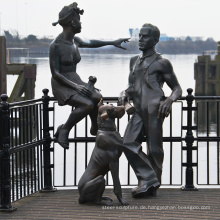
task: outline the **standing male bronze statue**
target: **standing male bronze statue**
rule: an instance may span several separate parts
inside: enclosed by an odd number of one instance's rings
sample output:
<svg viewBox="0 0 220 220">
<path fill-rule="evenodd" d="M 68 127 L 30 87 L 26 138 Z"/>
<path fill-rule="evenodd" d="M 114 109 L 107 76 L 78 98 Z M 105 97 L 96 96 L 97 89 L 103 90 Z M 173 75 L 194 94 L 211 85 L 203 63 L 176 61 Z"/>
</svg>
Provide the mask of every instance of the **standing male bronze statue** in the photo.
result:
<svg viewBox="0 0 220 220">
<path fill-rule="evenodd" d="M 133 197 L 138 197 L 145 196 L 149 194 L 155 194 L 161 183 L 162 165 L 164 156 L 162 142 L 162 125 L 165 117 L 169 115 L 172 103 L 180 97 L 182 93 L 182 91 L 172 67 L 171 63 L 156 52 L 155 45 L 159 42 L 160 32 L 158 28 L 150 24 L 144 24 L 140 30 L 139 39 L 139 49 L 143 52 L 140 54 L 131 58 L 130 63 L 129 86 L 123 93 L 119 100 L 122 104 L 132 98 L 136 110 L 128 124 L 124 136 L 124 142 L 125 148 L 124 152 L 136 175 L 138 180 L 138 186 L 132 190 Z M 165 98 L 162 88 L 165 81 L 172 91 L 172 94 L 167 98 Z M 142 150 L 141 144 L 144 140 L 144 136 L 146 136 L 147 148 L 147 156 Z"/>
<path fill-rule="evenodd" d="M 68 139 L 69 133 L 72 127 L 86 116 L 89 115 L 91 119 L 92 126 L 90 131 L 92 135 L 96 135 L 98 128 L 97 122 L 98 110 L 97 105 L 102 97 L 98 90 L 93 88 L 89 89 L 88 84 L 82 81 L 76 70 L 77 65 L 81 59 L 78 48 L 95 48 L 109 45 L 113 45 L 118 48 L 125 49 L 121 45 L 122 42 L 127 42 L 128 38 L 119 39 L 114 41 L 105 41 L 95 40 L 85 41 L 74 35 L 81 32 L 81 26 L 80 17 L 83 13 L 83 10 L 80 10 L 75 2 L 65 7 L 59 12 L 59 20 L 53 23 L 54 26 L 60 24 L 63 28 L 63 32 L 57 36 L 57 38 L 51 43 L 49 57 L 52 76 L 51 82 L 53 94 L 57 99 L 59 105 L 70 105 L 74 108 L 65 124 L 59 126 L 55 135 L 58 139 L 58 143 L 64 148 L 69 149 L 69 144 Z"/>
</svg>

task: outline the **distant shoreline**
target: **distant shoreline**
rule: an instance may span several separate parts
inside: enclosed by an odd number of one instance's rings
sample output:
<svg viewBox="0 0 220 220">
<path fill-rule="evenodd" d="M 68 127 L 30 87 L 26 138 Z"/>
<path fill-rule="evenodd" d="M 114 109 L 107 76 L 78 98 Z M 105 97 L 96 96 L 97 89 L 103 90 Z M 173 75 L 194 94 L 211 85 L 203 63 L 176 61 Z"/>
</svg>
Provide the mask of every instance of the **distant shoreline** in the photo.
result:
<svg viewBox="0 0 220 220">
<path fill-rule="evenodd" d="M 205 51 L 216 50 L 217 48 L 217 42 L 212 39 L 214 38 L 209 38 L 205 41 L 201 40 L 194 41 L 191 37 L 188 37 L 184 40 L 179 39 L 177 40 L 171 39 L 164 41 L 161 40 L 156 46 L 156 48 L 159 53 L 166 54 L 201 54 Z M 21 38 L 18 32 L 12 34 L 8 31 L 3 31 L 6 38 L 6 48 L 24 48 L 24 50 L 21 49 L 17 50 L 10 50 L 10 54 L 13 55 L 19 54 L 19 55 L 27 53 L 27 48 L 29 53 L 30 54 L 49 54 L 49 49 L 50 43 L 54 40 L 46 37 L 38 39 L 37 36 L 30 34 L 25 38 Z M 126 48 L 126 51 L 113 46 L 107 46 L 99 48 L 80 48 L 80 52 L 90 54 L 88 53 L 109 54 L 136 54 L 140 53 L 138 46 L 139 39 L 132 39 L 126 43 L 122 43 L 122 46 Z"/>
<path fill-rule="evenodd" d="M 215 50 L 217 49 L 217 42 L 213 41 L 205 40 L 207 41 L 195 41 L 179 40 L 177 41 L 163 41 L 158 43 L 156 47 L 156 48 L 159 53 L 166 54 L 174 54 L 172 55 L 181 54 L 202 54 L 204 51 Z M 128 50 L 123 50 L 112 46 L 108 46 L 99 48 L 80 48 L 80 53 L 85 54 L 89 54 L 93 53 L 98 54 L 139 54 L 140 52 L 138 48 L 138 41 L 131 41 L 128 43 L 122 45 Z M 24 47 L 29 49 L 29 55 L 38 54 L 43 54 L 48 55 L 49 53 L 49 47 L 50 43 L 48 41 L 47 45 L 42 45 L 41 46 L 40 42 L 41 41 L 26 45 L 23 45 L 25 44 L 19 45 L 19 43 L 15 44 L 7 43 L 7 48 L 24 48 Z M 10 56 L 23 55 L 27 54 L 27 50 L 10 50 Z"/>
</svg>

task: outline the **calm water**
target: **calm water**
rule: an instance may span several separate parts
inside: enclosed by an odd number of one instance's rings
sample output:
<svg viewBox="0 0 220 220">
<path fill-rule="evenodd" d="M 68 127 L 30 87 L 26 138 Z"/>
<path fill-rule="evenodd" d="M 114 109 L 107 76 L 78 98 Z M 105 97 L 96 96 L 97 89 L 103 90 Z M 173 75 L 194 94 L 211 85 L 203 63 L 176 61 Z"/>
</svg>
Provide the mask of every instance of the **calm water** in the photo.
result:
<svg viewBox="0 0 220 220">
<path fill-rule="evenodd" d="M 118 96 L 121 91 L 126 88 L 129 71 L 129 61 L 133 54 L 116 54 L 112 55 L 104 54 L 82 54 L 82 59 L 78 67 L 77 72 L 86 83 L 90 75 L 93 75 L 97 77 L 96 87 L 100 89 L 103 96 Z M 183 91 L 183 96 L 187 95 L 186 90 L 195 87 L 194 74 L 194 63 L 198 55 L 194 54 L 188 55 L 162 55 L 170 60 L 172 64 Z M 37 64 L 37 77 L 35 94 L 35 98 L 40 98 L 42 95 L 42 90 L 47 87 L 50 91 L 49 95 L 52 96 L 51 89 L 51 76 L 48 57 L 30 57 L 28 61 L 26 57 L 22 57 L 18 58 L 11 58 L 10 63 L 25 63 Z M 181 162 L 185 160 L 185 154 L 181 155 L 181 143 L 173 143 L 173 150 L 172 163 L 175 164 L 172 169 L 173 175 L 172 183 L 180 184 L 181 176 Z M 55 185 L 62 185 L 63 171 L 63 150 L 60 146 L 56 144 L 55 149 L 55 177 L 54 175 Z M 176 103 L 173 108 L 174 115 L 173 116 L 174 119 L 172 123 L 174 136 L 181 136 L 181 103 Z M 73 173 L 74 165 L 74 143 L 67 152 L 67 185 L 72 185 L 74 181 Z M 162 180 L 163 184 L 169 184 L 170 168 L 170 147 L 168 143 L 164 143 L 164 147 L 165 155 Z M 71 110 L 71 107 L 60 107 L 56 106 L 55 127 L 64 122 L 67 118 Z M 85 162 L 82 155 L 85 155 L 85 148 L 79 146 L 82 144 L 78 144 L 77 156 L 78 160 L 77 171 L 77 182 L 84 171 L 85 166 Z M 120 163 L 120 176 L 122 184 L 126 184 L 127 174 L 122 170 L 127 170 L 127 163 L 123 154 Z M 201 156 L 201 160 L 199 161 L 201 169 L 198 173 L 198 177 L 205 183 L 206 182 L 204 173 L 206 173 L 206 156 Z M 210 143 L 210 145 L 214 145 L 214 151 L 209 155 L 213 155 L 210 167 L 215 174 L 213 178 L 213 183 L 216 182 L 216 148 L 215 144 Z M 8 93 L 9 95 L 17 78 L 16 76 L 8 76 Z M 169 136 L 170 129 L 169 119 L 166 119 L 164 123 L 164 136 Z M 84 125 L 83 122 L 78 124 L 78 136 L 84 136 Z M 206 155 L 206 146 L 201 145 L 199 153 L 201 155 Z M 120 132 L 122 135 L 126 126 L 126 117 L 124 117 L 125 122 L 120 126 Z M 89 154 L 88 159 L 91 154 L 94 144 L 89 144 L 88 149 Z M 133 172 L 131 174 L 132 179 L 130 184 L 136 184 L 136 179 Z M 164 86 L 165 95 L 170 95 L 170 89 L 166 86 Z M 73 130 L 71 131 L 70 137 L 74 135 Z M 192 156 L 196 161 L 196 153 Z M 142 150 L 146 151 L 145 145 Z"/>
<path fill-rule="evenodd" d="M 127 83 L 128 79 L 129 69 L 129 60 L 134 55 L 130 54 L 109 54 L 82 54 L 82 59 L 77 68 L 77 72 L 86 83 L 90 75 L 96 76 L 98 80 L 95 87 L 100 88 L 103 96 L 118 96 L 121 91 L 126 88 Z M 197 58 L 197 54 L 192 54 L 188 55 L 164 55 L 164 57 L 168 58 L 173 65 L 174 70 L 176 74 L 184 92 L 183 95 L 186 95 L 186 88 L 195 88 L 194 75 L 194 63 Z M 51 88 L 50 81 L 51 75 L 49 65 L 49 57 L 30 57 L 28 61 L 25 56 L 18 58 L 11 58 L 10 62 L 13 63 L 14 62 L 23 63 L 28 62 L 32 64 L 37 64 L 37 70 L 36 93 L 36 98 L 42 97 L 42 89 L 47 88 L 49 89 L 51 95 Z M 16 76 L 8 76 L 8 94 L 10 94 L 13 85 L 16 80 Z M 164 88 L 165 94 L 170 95 L 170 90 L 165 86 Z"/>
</svg>

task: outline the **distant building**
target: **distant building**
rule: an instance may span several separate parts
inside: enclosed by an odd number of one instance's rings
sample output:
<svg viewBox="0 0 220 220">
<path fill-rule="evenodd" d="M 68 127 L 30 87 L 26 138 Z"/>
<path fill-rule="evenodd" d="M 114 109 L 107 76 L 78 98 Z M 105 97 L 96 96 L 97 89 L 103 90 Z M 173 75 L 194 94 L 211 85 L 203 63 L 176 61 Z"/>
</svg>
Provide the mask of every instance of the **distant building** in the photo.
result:
<svg viewBox="0 0 220 220">
<path fill-rule="evenodd" d="M 172 37 L 169 37 L 165 34 L 160 34 L 160 38 L 159 41 L 165 41 L 172 40 L 176 40 Z"/>
<path fill-rule="evenodd" d="M 170 37 L 165 34 L 161 33 L 160 36 L 159 42 L 160 41 L 176 40 L 184 40 L 199 41 L 203 40 L 203 38 L 202 37 L 194 36 L 196 37 L 186 36 Z M 138 40 L 139 38 L 139 31 L 141 31 L 137 28 L 130 28 L 129 31 L 130 36 L 131 40 Z"/>
<path fill-rule="evenodd" d="M 131 40 L 135 40 L 139 39 L 139 30 L 137 27 L 136 29 L 130 28 L 129 31 Z"/>
<path fill-rule="evenodd" d="M 197 35 L 197 37 L 187 36 L 178 36 L 173 38 L 175 39 L 173 40 L 185 40 L 189 39 L 193 41 L 201 41 L 204 39 L 202 37 L 198 37 Z"/>
<path fill-rule="evenodd" d="M 202 41 L 203 39 L 203 37 L 191 37 L 192 41 Z"/>
<path fill-rule="evenodd" d="M 198 60 L 199 61 L 194 64 L 194 78 L 196 82 L 195 89 L 195 95 L 199 95 L 214 96 L 220 96 L 220 42 L 218 42 L 218 51 L 208 51 L 204 52 L 202 56 L 198 56 Z"/>
<path fill-rule="evenodd" d="M 134 29 L 135 28 L 130 28 L 129 31 L 131 40 L 138 40 L 139 38 L 139 32 L 140 30 L 138 28 Z M 176 40 L 175 39 L 175 38 L 167 36 L 166 34 L 161 34 L 160 37 L 159 41 Z"/>
</svg>

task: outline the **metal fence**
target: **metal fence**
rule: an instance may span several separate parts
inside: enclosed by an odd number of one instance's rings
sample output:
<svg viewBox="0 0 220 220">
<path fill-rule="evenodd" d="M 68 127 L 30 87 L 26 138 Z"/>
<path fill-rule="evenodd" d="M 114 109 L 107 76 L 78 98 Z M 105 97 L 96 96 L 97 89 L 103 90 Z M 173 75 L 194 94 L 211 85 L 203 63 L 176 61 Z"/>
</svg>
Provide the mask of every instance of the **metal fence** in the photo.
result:
<svg viewBox="0 0 220 220">
<path fill-rule="evenodd" d="M 39 191 L 49 191 L 54 190 L 52 185 L 51 176 L 50 151 L 51 153 L 50 142 L 51 144 L 50 131 L 53 128 L 49 126 L 49 112 L 54 110 L 48 106 L 50 99 L 48 96 L 48 90 L 44 89 L 44 96 L 40 99 L 21 102 L 11 104 L 7 103 L 8 95 L 1 95 L 2 102 L 0 104 L 0 128 L 1 132 L 0 137 L 0 210 L 13 211 L 14 209 L 11 205 L 12 202 Z"/>
<path fill-rule="evenodd" d="M 2 102 L 0 104 L 0 211 L 13 211 L 12 202 L 39 191 L 42 192 L 55 191 L 55 187 L 60 187 L 77 186 L 80 177 L 87 166 L 96 138 L 89 135 L 90 122 L 87 117 L 75 126 L 70 137 L 70 148 L 68 151 L 63 149 L 57 144 L 57 140 L 51 137 L 58 124 L 56 118 L 61 118 L 63 123 L 63 117 L 57 116 L 58 109 L 55 98 L 48 96 L 48 90 L 45 88 L 43 97 L 39 99 L 16 103 L 7 103 L 7 95 L 1 95 Z M 182 186 L 184 190 L 196 190 L 196 187 L 202 185 L 219 185 L 219 155 L 220 127 L 219 107 L 220 97 L 194 97 L 192 94 L 192 89 L 187 89 L 188 95 L 181 98 L 173 104 L 172 111 L 169 117 L 164 123 L 164 135 L 163 139 L 165 155 L 163 169 L 162 186 Z M 136 179 L 133 171 L 123 155 L 120 159 L 120 167 L 119 171 L 121 182 L 123 186 L 131 186 L 136 184 Z M 117 128 L 121 135 L 125 128 L 129 117 L 122 119 L 116 121 Z M 112 186 L 111 175 L 106 175 L 106 184 Z M 117 97 L 113 98 L 104 98 L 105 102 L 109 102 L 113 103 L 117 101 Z M 143 142 L 143 150 L 147 147 Z"/>
</svg>

